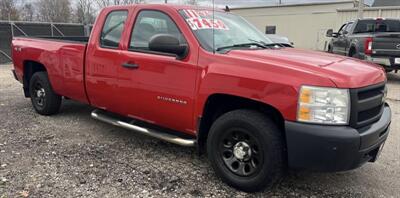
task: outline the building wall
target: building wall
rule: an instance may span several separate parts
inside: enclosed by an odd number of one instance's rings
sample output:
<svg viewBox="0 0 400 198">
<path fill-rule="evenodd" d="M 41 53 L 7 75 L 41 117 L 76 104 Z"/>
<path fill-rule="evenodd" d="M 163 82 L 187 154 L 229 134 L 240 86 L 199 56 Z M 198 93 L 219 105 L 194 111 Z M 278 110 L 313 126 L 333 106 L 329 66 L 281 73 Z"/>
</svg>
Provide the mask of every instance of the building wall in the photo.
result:
<svg viewBox="0 0 400 198">
<path fill-rule="evenodd" d="M 400 18 L 400 6 L 395 6 L 397 7 L 378 7 L 366 8 L 364 11 L 364 17 L 373 17 L 394 18 Z M 339 9 L 338 12 L 338 18 L 336 26 L 336 28 L 340 27 L 343 24 L 348 21 L 349 21 L 357 19 L 358 15 L 357 13 L 358 13 L 356 9 Z"/>
<path fill-rule="evenodd" d="M 279 6 L 258 8 L 234 9 L 232 12 L 240 15 L 252 23 L 264 33 L 267 25 L 271 26 L 276 25 L 276 34 L 286 36 L 294 43 L 296 47 L 301 48 L 317 50 L 324 50 L 327 38 L 325 36 L 327 30 L 335 27 L 337 23 L 337 9 L 346 9 L 353 8 L 354 6 L 353 2 L 339 2 L 341 3 L 321 4 L 312 4 L 285 6 Z"/>
</svg>

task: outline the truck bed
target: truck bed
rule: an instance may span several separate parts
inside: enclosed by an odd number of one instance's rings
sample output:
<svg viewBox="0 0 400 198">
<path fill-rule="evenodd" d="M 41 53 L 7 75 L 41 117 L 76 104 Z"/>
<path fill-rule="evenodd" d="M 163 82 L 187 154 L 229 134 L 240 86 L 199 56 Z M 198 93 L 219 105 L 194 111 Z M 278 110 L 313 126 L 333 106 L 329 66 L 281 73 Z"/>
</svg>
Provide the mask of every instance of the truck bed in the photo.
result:
<svg viewBox="0 0 400 198">
<path fill-rule="evenodd" d="M 85 60 L 85 56 L 88 38 L 86 37 L 43 37 L 39 38 L 27 37 L 14 37 L 12 43 L 12 54 L 17 77 L 22 80 L 23 73 L 24 69 L 23 68 L 30 64 L 40 64 L 44 66 L 49 74 L 49 78 L 55 92 L 66 97 L 87 103 L 84 85 Z"/>
<path fill-rule="evenodd" d="M 34 39 L 36 39 L 34 38 L 41 39 L 58 40 L 62 42 L 67 41 L 75 42 L 88 43 L 89 39 L 89 37 L 79 36 L 65 36 L 61 37 L 29 37 Z"/>
</svg>

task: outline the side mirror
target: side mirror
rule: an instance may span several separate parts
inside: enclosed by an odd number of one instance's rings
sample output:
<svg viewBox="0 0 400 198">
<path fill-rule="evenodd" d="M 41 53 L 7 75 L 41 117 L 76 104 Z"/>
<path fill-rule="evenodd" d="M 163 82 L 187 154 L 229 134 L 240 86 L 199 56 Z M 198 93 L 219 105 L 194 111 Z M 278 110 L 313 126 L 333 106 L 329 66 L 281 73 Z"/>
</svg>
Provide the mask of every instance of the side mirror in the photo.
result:
<svg viewBox="0 0 400 198">
<path fill-rule="evenodd" d="M 328 29 L 326 33 L 326 37 L 333 37 L 333 29 Z"/>
<path fill-rule="evenodd" d="M 168 34 L 158 34 L 153 36 L 150 40 L 149 45 L 149 50 L 159 52 L 165 53 L 174 54 L 178 57 L 177 58 L 181 59 L 185 58 L 188 52 L 188 46 L 186 45 L 181 45 L 179 41 L 175 36 Z"/>
</svg>

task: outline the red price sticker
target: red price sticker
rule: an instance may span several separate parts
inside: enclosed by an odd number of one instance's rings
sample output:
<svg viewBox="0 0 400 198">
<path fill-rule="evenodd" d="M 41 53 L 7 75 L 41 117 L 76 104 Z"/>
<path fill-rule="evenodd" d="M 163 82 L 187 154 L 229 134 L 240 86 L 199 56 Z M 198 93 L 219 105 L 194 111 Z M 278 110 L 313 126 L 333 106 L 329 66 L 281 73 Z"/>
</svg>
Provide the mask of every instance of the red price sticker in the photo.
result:
<svg viewBox="0 0 400 198">
<path fill-rule="evenodd" d="M 212 20 L 214 19 L 206 18 L 212 16 L 212 12 L 207 10 L 184 10 L 185 15 L 188 17 L 187 22 L 191 28 L 192 29 L 194 30 L 207 29 L 229 30 L 229 29 L 222 20 L 218 19 Z"/>
<path fill-rule="evenodd" d="M 204 17 L 211 16 L 212 13 L 210 11 L 206 10 L 184 10 L 184 12 L 188 18 L 193 18 Z"/>
<path fill-rule="evenodd" d="M 199 18 L 191 18 L 187 19 L 187 21 L 189 25 L 193 30 L 210 29 L 225 30 L 229 30 L 229 29 L 224 23 L 222 20 L 216 19 L 215 20 L 211 19 L 202 18 L 198 17 Z"/>
</svg>

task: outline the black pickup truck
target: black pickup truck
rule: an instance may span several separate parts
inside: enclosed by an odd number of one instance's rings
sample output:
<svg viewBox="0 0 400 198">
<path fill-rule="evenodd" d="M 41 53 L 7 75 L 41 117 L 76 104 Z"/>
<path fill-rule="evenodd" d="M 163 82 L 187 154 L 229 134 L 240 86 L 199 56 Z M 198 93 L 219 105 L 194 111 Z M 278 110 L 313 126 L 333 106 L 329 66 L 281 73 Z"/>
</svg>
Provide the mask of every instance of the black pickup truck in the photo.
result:
<svg viewBox="0 0 400 198">
<path fill-rule="evenodd" d="M 373 19 L 360 19 L 348 22 L 341 26 L 338 32 L 335 32 L 331 29 L 327 31 L 327 37 L 332 37 L 327 50 L 332 53 L 344 55 L 369 61 L 383 66 L 387 72 L 395 71 L 396 73 L 400 68 L 400 19 L 392 19 L 377 18 Z"/>
</svg>

